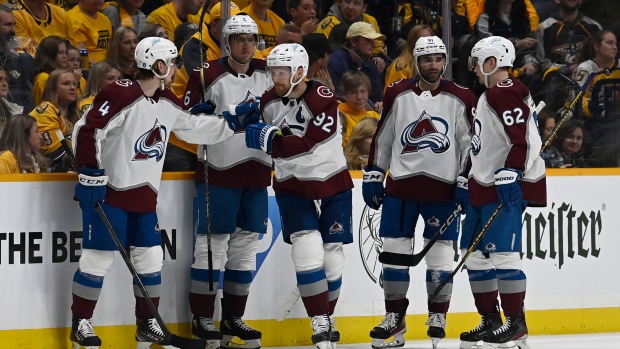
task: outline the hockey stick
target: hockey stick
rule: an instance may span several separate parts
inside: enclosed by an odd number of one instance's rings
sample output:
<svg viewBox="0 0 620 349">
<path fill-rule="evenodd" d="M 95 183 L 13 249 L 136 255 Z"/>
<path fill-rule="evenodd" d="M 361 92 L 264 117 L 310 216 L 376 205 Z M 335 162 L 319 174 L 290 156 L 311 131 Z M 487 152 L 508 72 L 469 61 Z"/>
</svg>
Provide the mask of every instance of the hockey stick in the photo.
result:
<svg viewBox="0 0 620 349">
<path fill-rule="evenodd" d="M 438 286 L 431 297 L 431 302 L 435 302 L 436 298 L 439 293 L 456 274 L 463 266 L 465 262 L 474 251 L 474 250 L 480 242 L 496 218 L 503 207 L 503 203 L 500 203 L 469 248 L 457 266 L 448 277 L 445 278 Z M 534 162 L 538 160 L 550 144 L 557 132 L 557 131 L 568 118 L 571 111 L 577 104 L 585 92 L 596 74 L 591 73 L 587 80 L 566 109 L 560 119 L 543 144 L 538 156 L 534 159 Z M 527 172 L 528 171 L 523 171 L 523 178 Z"/>
<path fill-rule="evenodd" d="M 379 255 L 379 263 L 402 266 L 408 266 L 410 267 L 417 266 L 429 251 L 435 243 L 443 234 L 448 228 L 457 216 L 458 217 L 462 210 L 462 205 L 459 203 L 454 211 L 450 215 L 434 235 L 419 253 L 411 255 L 409 254 L 403 254 L 391 252 L 381 252 Z"/>
<path fill-rule="evenodd" d="M 108 231 L 130 272 L 145 300 L 149 309 L 154 316 L 161 329 L 164 334 L 164 341 L 159 344 L 167 345 L 171 345 L 178 348 L 191 349 L 204 349 L 208 343 L 203 339 L 194 339 L 182 337 L 172 334 L 166 325 L 158 311 L 140 278 L 125 249 L 121 243 L 102 207 L 99 201 L 96 204 L 96 210 Z M 79 174 L 80 170 L 72 149 L 68 142 L 64 137 L 63 133 L 58 129 L 55 130 L 56 134 L 67 154 L 74 170 Z"/>
<path fill-rule="evenodd" d="M 290 313 L 297 302 L 300 298 L 299 287 L 295 286 L 290 293 L 288 297 L 283 300 L 285 301 L 281 304 L 276 313 L 275 319 L 279 322 L 283 321 Z"/>
<path fill-rule="evenodd" d="M 213 291 L 214 287 L 213 268 L 213 259 L 211 245 L 210 212 L 210 204 L 208 180 L 208 170 L 207 149 L 207 145 L 202 145 L 203 155 L 202 160 L 204 168 L 205 190 L 205 220 L 207 232 L 207 250 L 208 264 L 209 286 L 209 291 Z M 205 96 L 206 90 L 204 78 L 204 53 L 202 48 L 203 46 L 203 35 L 202 33 L 204 25 L 204 18 L 211 0 L 209 0 L 204 3 L 199 21 L 199 48 L 200 46 L 199 54 L 200 70 L 201 102 L 205 103 Z"/>
</svg>

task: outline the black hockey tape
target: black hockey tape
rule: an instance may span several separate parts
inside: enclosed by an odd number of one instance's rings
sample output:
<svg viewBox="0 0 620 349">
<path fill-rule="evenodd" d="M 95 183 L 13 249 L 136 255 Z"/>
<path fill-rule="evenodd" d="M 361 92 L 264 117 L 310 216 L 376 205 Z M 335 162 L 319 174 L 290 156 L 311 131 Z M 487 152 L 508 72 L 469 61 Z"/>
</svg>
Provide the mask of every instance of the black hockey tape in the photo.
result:
<svg viewBox="0 0 620 349">
<path fill-rule="evenodd" d="M 415 266 L 415 264 L 411 264 L 412 262 L 412 254 L 404 254 L 389 252 L 381 252 L 379 255 L 379 262 L 386 264 L 401 266 Z"/>
</svg>

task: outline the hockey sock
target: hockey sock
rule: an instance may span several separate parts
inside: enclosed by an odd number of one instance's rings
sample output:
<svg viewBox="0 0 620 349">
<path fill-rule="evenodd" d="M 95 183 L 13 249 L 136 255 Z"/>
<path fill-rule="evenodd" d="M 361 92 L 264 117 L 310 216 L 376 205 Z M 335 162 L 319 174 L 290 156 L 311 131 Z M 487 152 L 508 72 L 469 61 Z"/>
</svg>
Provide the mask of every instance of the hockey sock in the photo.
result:
<svg viewBox="0 0 620 349">
<path fill-rule="evenodd" d="M 338 279 L 332 281 L 328 280 L 327 282 L 328 286 L 328 294 L 329 302 L 330 314 L 333 314 L 335 310 L 336 305 L 338 301 L 340 290 L 342 283 L 342 278 L 338 278 Z"/>
<path fill-rule="evenodd" d="M 502 307 L 505 316 L 517 316 L 521 315 L 523 303 L 526 291 L 526 277 L 522 270 L 510 269 L 497 269 L 498 287 Z"/>
<path fill-rule="evenodd" d="M 104 278 L 102 277 L 84 273 L 78 269 L 74 275 L 72 288 L 73 298 L 72 311 L 74 319 L 79 319 L 81 318 L 90 319 L 93 313 L 102 288 Z"/>
<path fill-rule="evenodd" d="M 297 271 L 296 273 L 297 283 L 301 297 L 309 317 L 327 314 L 330 312 L 327 281 L 324 269 L 319 267 L 318 269 L 305 271 Z"/>
<path fill-rule="evenodd" d="M 409 286 L 410 279 L 409 268 L 392 268 L 384 264 L 383 268 L 384 284 L 383 283 L 386 311 L 391 312 L 399 312 L 406 308 L 407 306 L 406 294 Z"/>
<path fill-rule="evenodd" d="M 223 314 L 223 317 L 242 317 L 244 313 L 246 305 L 250 287 L 253 277 L 251 270 L 239 270 L 225 269 L 224 278 L 223 294 L 225 314 Z"/>
<path fill-rule="evenodd" d="M 453 284 L 452 278 L 439 293 L 436 298 L 435 302 L 431 302 L 431 298 L 439 284 L 450 275 L 451 272 L 438 270 L 426 270 L 426 285 L 428 296 L 428 308 L 429 312 L 438 313 L 447 313 L 449 308 Z"/>
<path fill-rule="evenodd" d="M 159 299 L 161 292 L 161 272 L 154 272 L 156 273 L 144 274 L 139 274 L 140 281 L 142 282 L 157 309 L 159 303 Z M 153 318 L 154 316 L 148 306 L 144 296 L 134 280 L 134 295 L 136 299 L 136 305 L 135 314 L 137 319 Z"/>
<path fill-rule="evenodd" d="M 213 270 L 213 290 L 209 292 L 209 271 L 204 269 L 191 268 L 191 282 L 189 299 L 190 305 L 190 310 L 193 315 L 201 317 L 213 317 L 214 314 L 216 294 L 219 286 L 220 270 Z"/>
<path fill-rule="evenodd" d="M 495 269 L 481 270 L 468 270 L 470 285 L 474 298 L 476 307 L 480 315 L 483 315 L 495 312 L 495 307 L 498 295 L 498 283 Z"/>
</svg>

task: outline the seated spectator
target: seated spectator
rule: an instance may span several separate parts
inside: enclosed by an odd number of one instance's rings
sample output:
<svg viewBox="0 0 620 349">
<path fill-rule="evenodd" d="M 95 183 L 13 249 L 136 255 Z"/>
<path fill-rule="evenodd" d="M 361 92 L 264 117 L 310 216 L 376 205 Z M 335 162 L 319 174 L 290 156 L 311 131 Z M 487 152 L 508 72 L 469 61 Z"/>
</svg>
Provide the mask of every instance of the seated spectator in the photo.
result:
<svg viewBox="0 0 620 349">
<path fill-rule="evenodd" d="M 143 31 L 141 31 L 139 36 L 138 39 L 140 41 L 145 38 L 148 37 L 158 37 L 170 40 L 170 38 L 166 29 L 160 25 L 158 24 L 148 24 Z"/>
<path fill-rule="evenodd" d="M 77 105 L 77 80 L 73 72 L 67 69 L 58 69 L 50 73 L 43 95 L 43 101 L 29 114 L 37 120 L 38 127 L 43 139 L 42 152 L 50 160 L 53 167 L 62 164 L 62 158 L 65 152 L 61 145 L 60 141 L 55 134 L 55 130 L 59 129 L 65 136 L 70 137 L 72 133 L 74 123 L 78 120 L 81 115 Z"/>
<path fill-rule="evenodd" d="M 380 29 L 376 20 L 373 16 L 365 13 L 367 0 L 341 0 L 340 2 L 336 2 L 331 6 L 327 15 L 321 22 L 316 31 L 318 33 L 323 33 L 329 39 L 331 30 L 337 25 L 343 22 L 350 25 L 356 22 L 365 22 L 370 24 L 373 26 L 376 33 L 380 33 Z M 373 47 L 373 54 L 386 54 L 386 50 L 384 46 L 385 36 L 381 35 L 377 39 L 375 44 Z M 385 68 L 385 62 L 376 64 L 380 67 L 379 71 L 382 72 Z M 384 60 L 379 57 L 374 57 L 378 60 Z"/>
<path fill-rule="evenodd" d="M 308 79 L 318 81 L 332 90 L 335 91 L 333 83 L 327 70 L 327 66 L 329 59 L 329 45 L 328 41 L 323 34 L 316 33 L 313 33 L 302 36 L 302 45 L 305 48 L 309 58 L 309 64 L 307 76 Z"/>
<path fill-rule="evenodd" d="M 55 70 L 67 68 L 67 46 L 64 39 L 57 36 L 49 36 L 42 40 L 37 50 L 34 60 L 35 77 L 34 81 L 33 92 L 34 101 L 36 105 L 40 104 L 42 100 L 42 96 L 50 73 Z"/>
<path fill-rule="evenodd" d="M 320 20 L 316 18 L 316 5 L 314 0 L 288 0 L 289 13 L 291 17 L 291 23 L 295 25 L 301 29 L 302 35 L 313 33 L 316 31 Z"/>
<path fill-rule="evenodd" d="M 276 46 L 276 36 L 280 28 L 286 23 L 281 18 L 272 11 L 269 8 L 273 1 L 274 0 L 250 0 L 250 5 L 242 9 L 242 11 L 248 14 L 256 23 L 258 27 L 259 39 L 258 50 L 260 50 L 263 57 L 267 57 L 272 48 Z"/>
<path fill-rule="evenodd" d="M 94 65 L 90 70 L 89 79 L 84 92 L 78 102 L 78 106 L 81 112 L 84 113 L 89 109 L 95 97 L 101 90 L 106 85 L 122 78 L 121 69 L 111 61 L 105 60 Z"/>
<path fill-rule="evenodd" d="M 344 103 L 339 104 L 338 110 L 342 125 L 343 141 L 343 148 L 347 145 L 351 133 L 356 124 L 366 117 L 374 118 L 378 120 L 380 118 L 379 114 L 368 105 L 368 96 L 371 86 L 369 78 L 363 73 L 359 71 L 348 71 L 342 77 L 341 81 L 344 99 Z"/>
<path fill-rule="evenodd" d="M 525 55 L 533 53 L 537 40 L 533 38 L 532 26 L 526 8 L 525 0 L 488 0 L 484 5 L 484 13 L 481 14 L 475 26 L 475 33 L 478 40 L 492 36 L 502 36 L 512 42 L 515 48 L 516 57 L 513 65 L 513 69 L 518 69 L 524 65 Z"/>
<path fill-rule="evenodd" d="M 344 153 L 347 160 L 347 165 L 349 170 L 362 170 L 368 163 L 368 157 L 372 140 L 377 128 L 378 123 L 377 119 L 368 117 L 361 120 L 353 129 L 348 142 L 344 149 Z"/>
<path fill-rule="evenodd" d="M 328 71 L 336 89 L 335 93 L 341 100 L 343 96 L 340 80 L 344 73 L 348 71 L 359 70 L 368 76 L 371 82 L 370 100 L 375 104 L 375 108 L 379 113 L 382 107 L 383 95 L 383 80 L 380 75 L 376 65 L 372 58 L 376 39 L 386 39 L 383 35 L 377 33 L 371 24 L 363 22 L 356 22 L 350 26 L 347 32 L 347 43 L 343 49 L 338 50 L 331 55 L 328 64 Z"/>
<path fill-rule="evenodd" d="M 295 25 L 290 23 L 286 23 L 281 27 L 276 36 L 276 46 L 280 44 L 287 43 L 295 43 L 302 44 L 302 38 L 301 29 Z M 270 53 L 275 46 L 261 51 L 261 54 Z"/>
<path fill-rule="evenodd" d="M 522 67 L 521 74 L 529 74 L 544 73 L 551 68 L 557 68 L 565 65 L 570 73 L 576 68 L 576 57 L 580 50 L 583 40 L 602 28 L 599 23 L 579 12 L 582 0 L 555 0 L 559 7 L 559 12 L 552 13 L 550 17 L 540 23 L 536 36 L 537 42 L 535 53 L 527 55 L 525 59 L 526 64 Z"/>
<path fill-rule="evenodd" d="M 67 48 L 67 57 L 66 68 L 72 70 L 76 75 L 76 77 L 79 76 L 78 91 L 78 96 L 81 96 L 86 87 L 86 80 L 82 74 L 82 66 L 81 68 L 82 63 L 80 54 L 79 50 L 75 47 L 66 42 Z"/>
<path fill-rule="evenodd" d="M 458 0 L 463 2 L 465 6 L 465 12 L 469 23 L 469 27 L 470 31 L 474 31 L 475 24 L 480 17 L 483 12 L 485 12 L 486 0 Z M 540 19 L 535 7 L 533 5 L 531 0 L 524 0 L 525 3 L 527 14 L 528 19 L 527 23 L 529 23 L 531 31 L 534 32 L 538 29 Z"/>
<path fill-rule="evenodd" d="M 547 139 L 556 125 L 556 114 L 549 108 L 545 106 L 537 116 L 539 133 L 540 133 L 543 144 Z M 550 143 L 545 149 L 542 156 L 545 161 L 545 167 L 550 168 L 560 168 L 564 166 L 564 161 L 559 151 Z"/>
<path fill-rule="evenodd" d="M 38 126 L 35 119 L 31 116 L 19 114 L 13 117 L 0 137 L 0 174 L 33 173 L 46 172 L 49 161 L 39 153 L 41 146 L 42 138 L 38 131 Z"/>
<path fill-rule="evenodd" d="M 22 50 L 16 51 L 17 42 L 15 38 L 15 26 L 16 20 L 12 11 L 4 5 L 0 5 L 0 64 L 8 74 L 11 91 L 8 100 L 11 102 L 24 107 L 24 113 L 27 113 L 34 108 L 33 97 L 33 82 L 34 78 L 33 57 Z"/>
<path fill-rule="evenodd" d="M 112 33 L 112 26 L 110 20 L 100 12 L 104 2 L 89 0 L 79 0 L 78 5 L 67 12 L 67 32 L 68 38 L 72 45 L 80 49 L 85 49 L 88 51 L 89 65 L 93 65 L 101 60 L 105 59 L 106 52 Z"/>
<path fill-rule="evenodd" d="M 30 54 L 34 56 L 38 45 L 45 37 L 54 35 L 64 39 L 67 35 L 66 28 L 66 14 L 65 10 L 58 6 L 48 3 L 44 0 L 22 0 L 16 2 L 11 8 L 16 19 L 15 32 L 19 45 Z"/>
<path fill-rule="evenodd" d="M 62 8 L 66 11 L 68 11 L 72 9 L 72 8 L 76 6 L 79 0 L 47 0 L 47 2 L 58 6 Z"/>
<path fill-rule="evenodd" d="M 6 71 L 0 65 L 0 135 L 2 135 L 3 130 L 13 115 L 21 114 L 23 111 L 23 106 L 20 106 L 14 103 L 9 102 L 7 98 L 9 94 L 9 87 L 8 77 Z"/>
<path fill-rule="evenodd" d="M 559 162 L 554 163 L 554 167 L 569 168 L 580 168 L 589 167 L 585 159 L 585 151 L 584 147 L 585 139 L 585 135 L 582 123 L 577 120 L 572 119 L 565 122 L 558 130 L 556 136 L 553 141 L 553 146 L 560 152 L 563 161 L 561 166 L 557 166 Z"/>
<path fill-rule="evenodd" d="M 433 36 L 434 33 L 430 27 L 424 24 L 415 26 L 411 29 L 407 37 L 406 46 L 402 53 L 391 63 L 387 70 L 386 74 L 384 92 L 390 84 L 402 79 L 410 79 L 416 75 L 414 62 L 413 61 L 413 50 L 418 39 L 425 36 Z"/>
<path fill-rule="evenodd" d="M 602 30 L 585 39 L 579 59 L 580 63 L 573 73 L 573 78 L 582 88 L 591 74 L 595 74 L 594 78 L 587 89 L 582 100 L 582 116 L 589 117 L 596 115 L 600 115 L 605 113 L 605 109 L 604 91 L 600 91 L 599 96 L 599 100 L 595 101 L 591 100 L 594 85 L 603 85 L 606 80 L 613 81 L 618 84 L 620 77 L 620 60 L 616 58 L 617 52 L 617 39 L 613 32 L 609 30 Z"/>
<path fill-rule="evenodd" d="M 121 26 L 132 28 L 139 34 L 147 25 L 145 14 L 139 9 L 146 0 L 118 0 L 116 1 L 110 1 L 105 3 L 103 7 L 102 13 L 107 16 L 111 23 L 113 32 L 114 32 Z"/>
<path fill-rule="evenodd" d="M 138 42 L 137 34 L 134 29 L 128 27 L 120 26 L 114 35 L 108 49 L 106 59 L 110 61 L 121 68 L 121 72 L 124 79 L 133 79 L 137 68 L 134 55 Z"/>
<path fill-rule="evenodd" d="M 193 0 L 172 0 L 172 1 L 162 6 L 151 12 L 147 19 L 147 24 L 157 24 L 163 27 L 168 34 L 169 40 L 174 42 L 174 30 L 181 24 L 187 22 L 191 22 L 198 25 L 200 20 L 200 15 L 202 11 L 200 2 Z"/>
<path fill-rule="evenodd" d="M 198 33 L 198 26 L 195 24 L 190 22 L 188 23 L 184 23 L 180 25 L 175 29 L 174 38 L 175 38 L 173 43 L 179 52 L 185 43 L 195 34 Z M 204 26 L 206 29 L 207 25 L 205 22 Z"/>
</svg>

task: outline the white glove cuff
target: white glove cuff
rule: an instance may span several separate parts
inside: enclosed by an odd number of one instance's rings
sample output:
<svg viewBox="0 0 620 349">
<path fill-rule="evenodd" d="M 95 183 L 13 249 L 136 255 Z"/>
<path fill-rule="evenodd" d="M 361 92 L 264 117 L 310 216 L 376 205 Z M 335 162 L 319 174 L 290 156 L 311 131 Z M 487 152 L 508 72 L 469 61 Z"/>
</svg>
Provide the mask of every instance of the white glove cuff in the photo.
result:
<svg viewBox="0 0 620 349">
<path fill-rule="evenodd" d="M 458 178 L 457 176 L 456 184 L 457 188 L 468 190 L 468 180 L 467 178 L 463 176 L 459 176 Z"/>
<path fill-rule="evenodd" d="M 385 174 L 379 171 L 366 171 L 362 170 L 363 176 L 363 182 L 378 182 L 383 183 L 385 176 Z"/>
<path fill-rule="evenodd" d="M 108 180 L 109 176 L 90 176 L 82 174 L 79 174 L 78 177 L 79 183 L 85 186 L 103 186 L 107 185 Z"/>
<path fill-rule="evenodd" d="M 495 174 L 494 179 L 495 177 L 495 185 L 501 185 L 513 183 L 518 181 L 518 173 L 513 171 L 507 170 L 503 170 Z"/>
</svg>

